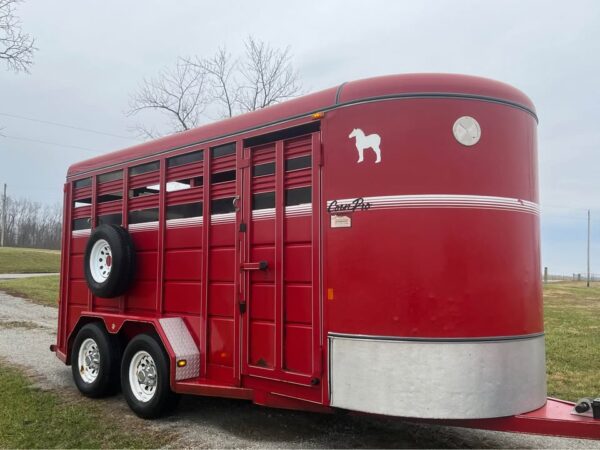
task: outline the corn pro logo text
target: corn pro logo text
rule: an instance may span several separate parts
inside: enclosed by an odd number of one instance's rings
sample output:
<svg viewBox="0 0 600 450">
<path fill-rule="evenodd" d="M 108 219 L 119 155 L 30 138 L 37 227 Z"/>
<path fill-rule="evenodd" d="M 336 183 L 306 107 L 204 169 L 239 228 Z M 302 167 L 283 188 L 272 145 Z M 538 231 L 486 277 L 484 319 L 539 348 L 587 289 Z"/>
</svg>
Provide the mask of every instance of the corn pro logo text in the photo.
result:
<svg viewBox="0 0 600 450">
<path fill-rule="evenodd" d="M 361 211 L 365 211 L 371 208 L 371 203 L 364 200 L 364 198 L 360 197 L 346 203 L 339 203 L 338 200 L 334 200 L 329 203 L 327 207 L 328 213 L 333 214 L 343 214 L 352 213 L 358 210 Z"/>
</svg>

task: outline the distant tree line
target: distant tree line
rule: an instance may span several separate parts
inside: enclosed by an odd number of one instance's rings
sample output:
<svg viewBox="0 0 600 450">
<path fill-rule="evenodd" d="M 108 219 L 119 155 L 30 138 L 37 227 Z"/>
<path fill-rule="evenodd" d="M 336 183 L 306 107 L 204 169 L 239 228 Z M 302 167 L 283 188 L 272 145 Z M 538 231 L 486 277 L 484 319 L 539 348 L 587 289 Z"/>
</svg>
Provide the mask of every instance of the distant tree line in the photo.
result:
<svg viewBox="0 0 600 450">
<path fill-rule="evenodd" d="M 14 199 L 7 196 L 4 242 L 4 246 L 52 249 L 60 249 L 61 243 L 62 221 L 62 211 L 59 204 L 51 205 L 46 205 L 26 199 Z M 0 214 L 3 209 L 2 200 L 0 196 Z"/>
</svg>

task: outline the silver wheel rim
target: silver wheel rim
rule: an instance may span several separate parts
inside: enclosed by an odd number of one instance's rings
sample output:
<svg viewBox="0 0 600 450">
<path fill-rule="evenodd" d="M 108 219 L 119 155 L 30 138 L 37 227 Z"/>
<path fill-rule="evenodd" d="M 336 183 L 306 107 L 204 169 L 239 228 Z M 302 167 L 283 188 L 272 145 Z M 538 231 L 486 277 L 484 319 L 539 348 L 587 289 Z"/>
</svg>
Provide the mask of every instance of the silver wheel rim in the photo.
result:
<svg viewBox="0 0 600 450">
<path fill-rule="evenodd" d="M 79 349 L 78 358 L 79 373 L 84 382 L 89 384 L 94 382 L 98 377 L 100 365 L 100 354 L 97 343 L 92 338 L 88 338 L 83 341 Z"/>
<path fill-rule="evenodd" d="M 100 238 L 94 245 L 91 251 L 89 264 L 92 277 L 97 283 L 104 283 L 108 278 L 112 269 L 112 251 L 110 246 L 106 240 Z"/>
<path fill-rule="evenodd" d="M 148 402 L 155 396 L 158 378 L 155 362 L 149 353 L 145 351 L 138 351 L 131 360 L 129 367 L 129 381 L 132 392 L 136 399 L 142 402 Z"/>
</svg>

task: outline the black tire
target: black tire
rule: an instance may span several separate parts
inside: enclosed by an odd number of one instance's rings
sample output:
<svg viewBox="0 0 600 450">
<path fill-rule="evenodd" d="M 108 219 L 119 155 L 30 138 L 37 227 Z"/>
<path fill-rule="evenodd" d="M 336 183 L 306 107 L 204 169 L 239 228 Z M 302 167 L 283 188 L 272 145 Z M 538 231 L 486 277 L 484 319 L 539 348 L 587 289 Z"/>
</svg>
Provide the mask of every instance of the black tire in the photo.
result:
<svg viewBox="0 0 600 450">
<path fill-rule="evenodd" d="M 123 394 L 129 406 L 139 417 L 147 419 L 153 419 L 161 416 L 173 410 L 176 406 L 180 397 L 171 391 L 170 386 L 170 377 L 169 358 L 158 338 L 153 335 L 147 334 L 141 334 L 133 338 L 127 346 L 124 352 L 121 367 L 121 384 Z M 130 372 L 130 367 L 136 356 L 140 352 L 145 352 L 150 355 L 154 363 L 155 369 L 155 389 L 150 399 L 142 400 L 135 395 L 133 391 L 136 387 L 131 384 L 129 376 Z"/>
<path fill-rule="evenodd" d="M 87 243 L 84 260 L 84 271 L 87 284 L 89 288 L 95 296 L 105 298 L 112 298 L 117 297 L 126 292 L 132 281 L 135 273 L 135 251 L 133 243 L 129 234 L 125 229 L 117 225 L 109 225 L 105 224 L 97 227 L 92 233 Z M 105 281 L 99 281 L 94 278 L 90 265 L 91 254 L 95 244 L 101 240 L 106 241 L 110 247 L 112 254 L 111 269 Z"/>
<path fill-rule="evenodd" d="M 72 347 L 71 358 L 71 362 L 72 374 L 76 385 L 80 392 L 87 397 L 96 398 L 105 396 L 116 393 L 120 388 L 119 367 L 121 356 L 121 347 L 117 337 L 109 334 L 104 330 L 103 326 L 97 323 L 89 323 L 81 328 L 76 337 Z M 80 349 L 85 342 L 90 342 L 89 338 L 95 343 L 99 356 L 99 363 L 95 365 L 97 373 L 93 381 L 90 377 L 90 364 L 79 365 L 79 355 Z"/>
</svg>

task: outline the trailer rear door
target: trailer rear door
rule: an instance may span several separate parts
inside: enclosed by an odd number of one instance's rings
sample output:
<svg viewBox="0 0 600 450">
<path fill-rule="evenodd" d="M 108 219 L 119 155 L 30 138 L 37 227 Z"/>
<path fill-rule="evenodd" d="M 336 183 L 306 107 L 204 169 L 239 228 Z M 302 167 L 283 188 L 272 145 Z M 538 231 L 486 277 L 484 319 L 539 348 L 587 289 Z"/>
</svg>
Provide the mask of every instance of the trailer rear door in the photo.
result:
<svg viewBox="0 0 600 450">
<path fill-rule="evenodd" d="M 240 309 L 242 313 L 242 374 L 309 385 L 321 377 L 320 270 L 320 131 L 300 136 L 243 148 L 242 178 L 243 182 L 240 258 L 242 271 L 239 289 Z"/>
</svg>

